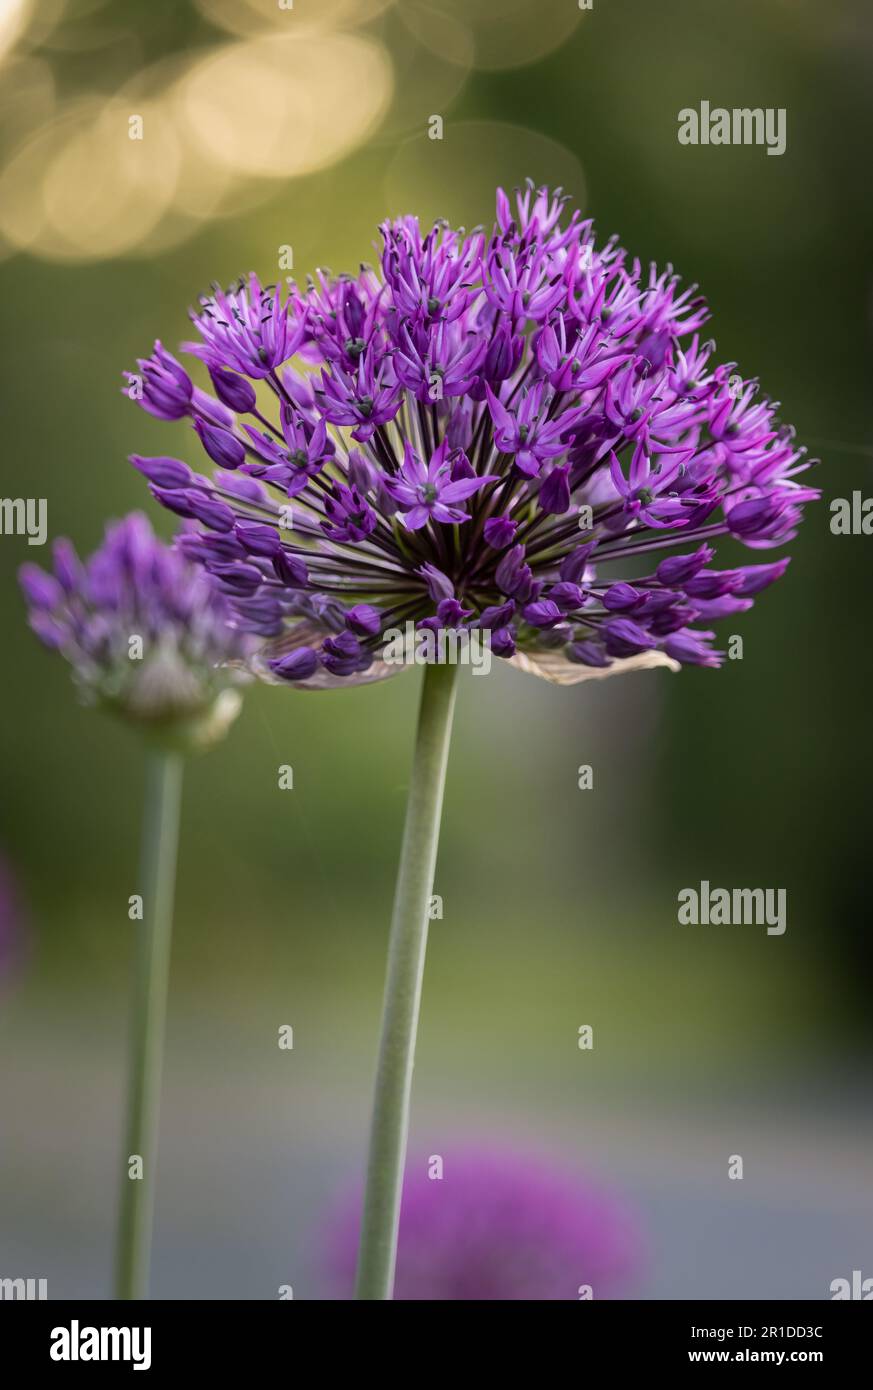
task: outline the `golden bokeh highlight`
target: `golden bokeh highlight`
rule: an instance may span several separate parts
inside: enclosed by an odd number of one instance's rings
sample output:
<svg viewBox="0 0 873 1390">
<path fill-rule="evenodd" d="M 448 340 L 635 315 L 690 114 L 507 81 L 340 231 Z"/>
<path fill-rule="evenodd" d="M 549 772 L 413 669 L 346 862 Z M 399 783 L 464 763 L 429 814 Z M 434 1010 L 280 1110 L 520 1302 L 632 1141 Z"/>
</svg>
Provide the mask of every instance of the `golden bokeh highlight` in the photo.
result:
<svg viewBox="0 0 873 1390">
<path fill-rule="evenodd" d="M 196 7 L 205 18 L 215 25 L 239 37 L 280 32 L 302 35 L 338 28 L 358 26 L 369 23 L 394 4 L 396 0 L 294 0 L 289 5 L 289 0 L 195 0 Z"/>
<path fill-rule="evenodd" d="M 43 199 L 43 180 L 61 145 L 80 130 L 85 120 L 95 116 L 96 102 L 83 98 L 69 102 L 47 122 L 41 125 L 21 143 L 0 173 L 0 233 L 13 249 L 32 249 L 39 255 L 42 251 L 41 242 L 46 226 L 46 212 Z"/>
<path fill-rule="evenodd" d="M 559 4 L 528 0 L 397 0 L 398 10 L 422 42 L 444 58 L 458 51 L 460 30 L 467 30 L 474 48 L 474 67 L 487 70 L 511 69 L 536 62 L 557 48 L 569 38 L 583 17 L 576 0 L 566 0 Z"/>
<path fill-rule="evenodd" d="M 34 129 L 46 123 L 56 111 L 56 83 L 50 63 L 43 58 L 26 56 L 8 58 L 0 70 L 0 157 L 4 157 L 20 144 Z"/>
<path fill-rule="evenodd" d="M 67 103 L 56 116 L 19 150 L 0 175 L 0 231 L 11 244 L 54 260 L 89 260 L 124 254 L 136 247 L 170 207 L 180 168 L 179 140 L 159 106 L 146 104 L 134 114 L 128 106 L 92 95 Z M 144 139 L 130 139 L 130 118 L 143 120 Z"/>
<path fill-rule="evenodd" d="M 15 51 L 19 53 L 56 40 L 58 30 L 68 9 L 68 0 L 0 0 L 0 65 L 6 56 Z M 105 0 L 77 0 L 77 22 L 94 4 L 102 4 Z"/>
<path fill-rule="evenodd" d="M 143 68 L 110 97 L 86 92 L 57 105 L 50 67 L 42 58 L 16 58 L 5 63 L 0 112 L 6 143 L 0 142 L 0 254 L 23 250 L 53 261 L 86 261 L 124 255 L 151 255 L 183 242 L 209 220 L 250 210 L 274 194 L 277 181 L 318 171 L 346 156 L 374 133 L 392 102 L 394 72 L 386 49 L 374 39 L 359 34 L 332 32 L 308 35 L 294 32 L 214 45 Z"/>
<path fill-rule="evenodd" d="M 33 0 L 0 0 L 0 62 L 10 52 L 28 25 L 33 7 Z"/>
<path fill-rule="evenodd" d="M 129 107 L 115 100 L 103 105 L 84 129 L 74 135 L 54 159 L 45 176 L 43 192 L 47 222 L 46 234 L 55 240 L 59 256 L 91 259 L 96 253 L 103 257 L 119 255 L 133 249 L 169 210 L 178 180 L 181 160 L 179 139 L 160 104 L 145 104 L 134 114 Z M 143 139 L 130 139 L 130 122 L 142 121 Z"/>
<path fill-rule="evenodd" d="M 398 139 L 423 129 L 432 114 L 446 114 L 455 100 L 459 97 L 472 69 L 473 47 L 469 31 L 453 29 L 453 39 L 444 42 L 445 53 L 439 54 L 423 43 L 398 10 L 389 16 L 384 29 L 384 38 L 393 60 L 395 75 L 395 91 L 391 107 L 380 129 L 380 139 L 396 145 Z"/>
<path fill-rule="evenodd" d="M 472 29 L 465 21 L 461 13 L 454 14 L 428 0 L 399 0 L 397 12 L 404 25 L 415 38 L 428 52 L 448 62 L 467 68 L 471 67 L 475 59 L 475 42 Z"/>
<path fill-rule="evenodd" d="M 390 104 L 393 82 L 390 59 L 382 46 L 369 38 L 344 32 L 312 36 L 274 36 L 221 47 L 194 64 L 180 85 L 179 100 L 187 133 L 207 156 L 240 173 L 268 178 L 289 177 L 313 172 L 344 157 L 372 134 Z"/>
<path fill-rule="evenodd" d="M 534 6 L 527 0 L 273 0 L 194 0 L 201 20 L 200 44 L 147 64 L 118 11 L 103 1 L 0 0 L 0 257 L 20 251 L 61 262 L 159 254 L 189 239 L 210 222 L 243 215 L 273 198 L 281 184 L 328 169 L 361 147 L 385 151 L 387 189 L 395 201 L 470 221 L 471 207 L 479 211 L 483 187 L 533 177 L 565 183 L 582 196 L 582 168 L 564 147 L 524 127 L 479 121 L 454 123 L 450 112 L 474 67 L 501 68 L 533 61 L 565 40 L 581 17 L 577 4 Z M 65 55 L 102 55 L 91 81 L 109 92 L 55 84 Z M 446 125 L 442 142 L 427 139 L 428 123 L 438 114 Z M 134 119 L 141 118 L 141 138 L 130 138 Z"/>
</svg>

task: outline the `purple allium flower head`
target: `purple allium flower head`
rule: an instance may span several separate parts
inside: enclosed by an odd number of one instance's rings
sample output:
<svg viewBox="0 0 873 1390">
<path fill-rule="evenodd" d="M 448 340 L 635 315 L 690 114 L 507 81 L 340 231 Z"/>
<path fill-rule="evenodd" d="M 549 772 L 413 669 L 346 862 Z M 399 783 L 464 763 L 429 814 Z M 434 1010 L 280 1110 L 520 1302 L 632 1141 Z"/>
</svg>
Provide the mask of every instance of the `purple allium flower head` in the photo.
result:
<svg viewBox="0 0 873 1390">
<path fill-rule="evenodd" d="M 694 286 L 683 289 L 672 269 L 647 271 L 612 239 L 598 248 L 592 225 L 566 209 L 562 195 L 530 185 L 512 197 L 499 190 L 495 225 L 467 234 L 438 223 L 426 232 L 408 215 L 383 225 L 380 264 L 349 277 L 320 272 L 304 287 L 262 288 L 255 278 L 204 299 L 194 321 L 202 341 L 187 346 L 209 369 L 215 396 L 200 390 L 160 345 L 144 364 L 143 407 L 166 418 L 191 417 L 207 455 L 219 466 L 209 478 L 172 459 L 137 461 L 161 504 L 202 527 L 185 539 L 185 553 L 219 578 L 241 626 L 265 639 L 255 664 L 260 675 L 315 688 L 380 679 L 404 668 L 382 659 L 398 628 L 441 622 L 439 604 L 450 598 L 457 627 L 492 631 L 492 649 L 518 667 L 563 683 L 654 665 L 719 665 L 712 623 L 745 610 L 786 564 L 711 569 L 719 537 L 764 550 L 793 538 L 805 503 L 819 496 L 800 476 L 809 465 L 771 401 L 729 364 L 713 365 L 714 344 L 699 337 L 708 312 Z M 380 621 L 346 625 L 343 614 L 364 606 Z M 485 625 L 481 616 L 510 602 L 499 627 Z"/>
<path fill-rule="evenodd" d="M 427 1301 L 488 1301 L 605 1299 L 627 1296 L 641 1262 L 641 1241 L 634 1221 L 619 1200 L 540 1156 L 519 1155 L 495 1145 L 463 1150 L 447 1158 L 442 1180 L 431 1180 L 424 1158 L 407 1166 L 402 1199 L 395 1299 Z M 332 1291 L 340 1298 L 352 1297 L 359 1230 L 358 1201 L 344 1203 L 330 1233 L 326 1264 Z M 592 1294 L 579 1294 L 586 1285 Z"/>
<path fill-rule="evenodd" d="M 185 557 L 183 541 L 174 549 L 157 539 L 146 516 L 135 513 L 108 525 L 102 546 L 83 564 L 68 540 L 55 542 L 53 573 L 26 563 L 18 573 L 29 611 L 30 625 L 43 644 L 67 657 L 85 701 L 105 706 L 170 741 L 199 747 L 220 736 L 239 711 L 241 673 L 227 664 L 242 662 L 251 646 L 218 581 Z M 257 591 L 268 562 L 248 560 L 246 567 L 253 573 L 252 591 Z M 171 460 L 141 460 L 161 468 Z M 227 566 L 234 578 L 239 567 Z"/>
</svg>

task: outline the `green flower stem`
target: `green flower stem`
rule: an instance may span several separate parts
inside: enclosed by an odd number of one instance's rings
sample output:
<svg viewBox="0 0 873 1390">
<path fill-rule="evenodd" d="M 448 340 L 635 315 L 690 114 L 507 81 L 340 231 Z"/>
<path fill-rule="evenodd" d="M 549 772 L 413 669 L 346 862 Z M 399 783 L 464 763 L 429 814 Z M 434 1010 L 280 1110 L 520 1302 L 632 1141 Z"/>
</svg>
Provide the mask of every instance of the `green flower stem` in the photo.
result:
<svg viewBox="0 0 873 1390">
<path fill-rule="evenodd" d="M 408 1132 L 411 1087 L 427 938 L 429 901 L 432 893 L 458 667 L 447 664 L 428 664 L 425 668 L 417 733 L 390 937 L 380 1046 L 377 1070 L 355 1297 L 362 1300 L 388 1300 L 393 1292 L 400 1205 Z"/>
<path fill-rule="evenodd" d="M 155 1196 L 161 1082 L 183 766 L 182 756 L 176 752 L 150 751 L 147 764 L 141 864 L 142 920 L 137 924 L 138 932 L 133 990 L 125 1150 L 123 1157 L 116 1269 L 116 1297 L 125 1300 L 147 1299 Z M 137 1155 L 142 1159 L 142 1177 L 129 1177 L 130 1156 Z"/>
</svg>

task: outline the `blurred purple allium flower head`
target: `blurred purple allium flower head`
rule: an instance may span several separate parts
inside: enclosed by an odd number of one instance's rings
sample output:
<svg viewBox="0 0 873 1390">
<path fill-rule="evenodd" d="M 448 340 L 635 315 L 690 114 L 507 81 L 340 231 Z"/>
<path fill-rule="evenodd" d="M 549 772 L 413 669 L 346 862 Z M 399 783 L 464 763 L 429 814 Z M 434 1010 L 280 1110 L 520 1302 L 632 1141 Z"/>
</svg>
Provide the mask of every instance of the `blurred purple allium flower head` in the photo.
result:
<svg viewBox="0 0 873 1390">
<path fill-rule="evenodd" d="M 562 684 L 650 665 L 721 664 L 711 624 L 749 609 L 758 593 L 783 574 L 788 560 L 714 569 L 714 541 L 730 536 L 752 550 L 766 550 L 794 537 L 804 504 L 819 495 L 799 478 L 809 464 L 771 401 L 729 363 L 714 364 L 715 344 L 700 337 L 709 312 L 694 286 L 683 288 L 672 269 L 644 268 L 612 239 L 598 246 L 591 222 L 567 212 L 563 196 L 530 186 L 510 198 L 499 190 L 495 224 L 469 233 L 439 223 L 424 232 L 411 215 L 383 224 L 379 265 L 354 275 L 319 273 L 303 287 L 262 287 L 256 277 L 204 297 L 192 318 L 200 340 L 185 347 L 208 367 L 214 394 L 202 391 L 160 342 L 124 388 L 156 417 L 189 420 L 215 471 L 207 478 L 178 460 L 134 458 L 161 504 L 201 525 L 180 541 L 186 553 L 217 578 L 244 630 L 261 638 L 259 675 L 310 687 L 373 681 L 403 668 L 384 659 L 390 638 L 408 624 L 489 635 L 493 653 Z"/>
<path fill-rule="evenodd" d="M 156 537 L 146 516 L 136 513 L 108 525 L 102 545 L 83 564 L 69 540 L 55 541 L 52 573 L 32 564 L 23 565 L 18 575 L 29 610 L 30 625 L 44 645 L 59 652 L 68 660 L 85 701 L 103 706 L 143 726 L 163 741 L 186 746 L 204 746 L 221 736 L 240 710 L 241 698 L 236 687 L 243 677 L 226 663 L 242 661 L 251 640 L 239 632 L 230 606 L 210 575 Z"/>
<path fill-rule="evenodd" d="M 487 1301 L 604 1299 L 627 1296 L 642 1261 L 642 1242 L 634 1219 L 619 1200 L 540 1156 L 517 1154 L 494 1143 L 460 1151 L 447 1159 L 441 1180 L 430 1179 L 425 1159 L 407 1165 L 402 1201 L 395 1298 L 403 1300 Z M 345 1202 L 330 1230 L 327 1247 L 327 1273 L 332 1292 L 343 1299 L 352 1297 L 359 1234 L 359 1193 Z"/>
</svg>

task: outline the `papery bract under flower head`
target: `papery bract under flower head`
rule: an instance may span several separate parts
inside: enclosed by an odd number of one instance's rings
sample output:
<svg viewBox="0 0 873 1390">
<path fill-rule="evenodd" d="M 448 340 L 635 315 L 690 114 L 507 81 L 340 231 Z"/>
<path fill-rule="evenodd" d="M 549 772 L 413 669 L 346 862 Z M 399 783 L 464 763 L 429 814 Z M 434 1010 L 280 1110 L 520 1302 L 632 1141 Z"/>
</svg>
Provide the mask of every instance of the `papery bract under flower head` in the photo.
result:
<svg viewBox="0 0 873 1390">
<path fill-rule="evenodd" d="M 76 681 L 88 702 L 97 703 L 137 723 L 164 741 L 182 747 L 201 747 L 221 736 L 238 712 L 240 672 L 227 664 L 243 662 L 252 641 L 238 630 L 230 604 L 209 575 L 156 537 L 146 517 L 135 513 L 109 525 L 102 545 L 83 564 L 68 540 L 55 542 L 53 573 L 29 563 L 20 569 L 20 583 L 29 608 L 30 625 L 43 644 L 62 653 L 72 666 Z M 172 480 L 172 468 L 163 473 Z"/>
<path fill-rule="evenodd" d="M 210 478 L 169 459 L 136 460 L 162 504 L 201 525 L 181 540 L 185 553 L 212 573 L 244 630 L 262 639 L 259 674 L 313 688 L 378 679 L 399 669 L 382 660 L 390 634 L 409 622 L 431 626 L 450 610 L 456 628 L 489 631 L 493 651 L 526 669 L 563 683 L 651 665 L 719 665 L 711 623 L 744 610 L 786 564 L 709 570 L 715 540 L 726 535 L 759 550 L 791 539 L 805 503 L 819 495 L 799 479 L 808 464 L 770 401 L 729 364 L 712 365 L 714 344 L 700 339 L 707 306 L 671 271 L 645 270 L 612 240 L 597 248 L 591 223 L 567 212 L 561 195 L 530 186 L 511 198 L 499 190 L 494 228 L 466 233 L 439 223 L 426 232 L 408 215 L 383 225 L 380 266 L 338 278 L 321 271 L 305 288 L 262 287 L 256 278 L 205 298 L 193 318 L 201 339 L 188 348 L 207 365 L 216 395 L 199 390 L 160 344 L 141 366 L 144 408 L 168 418 L 190 418 L 214 472 Z"/>
</svg>

